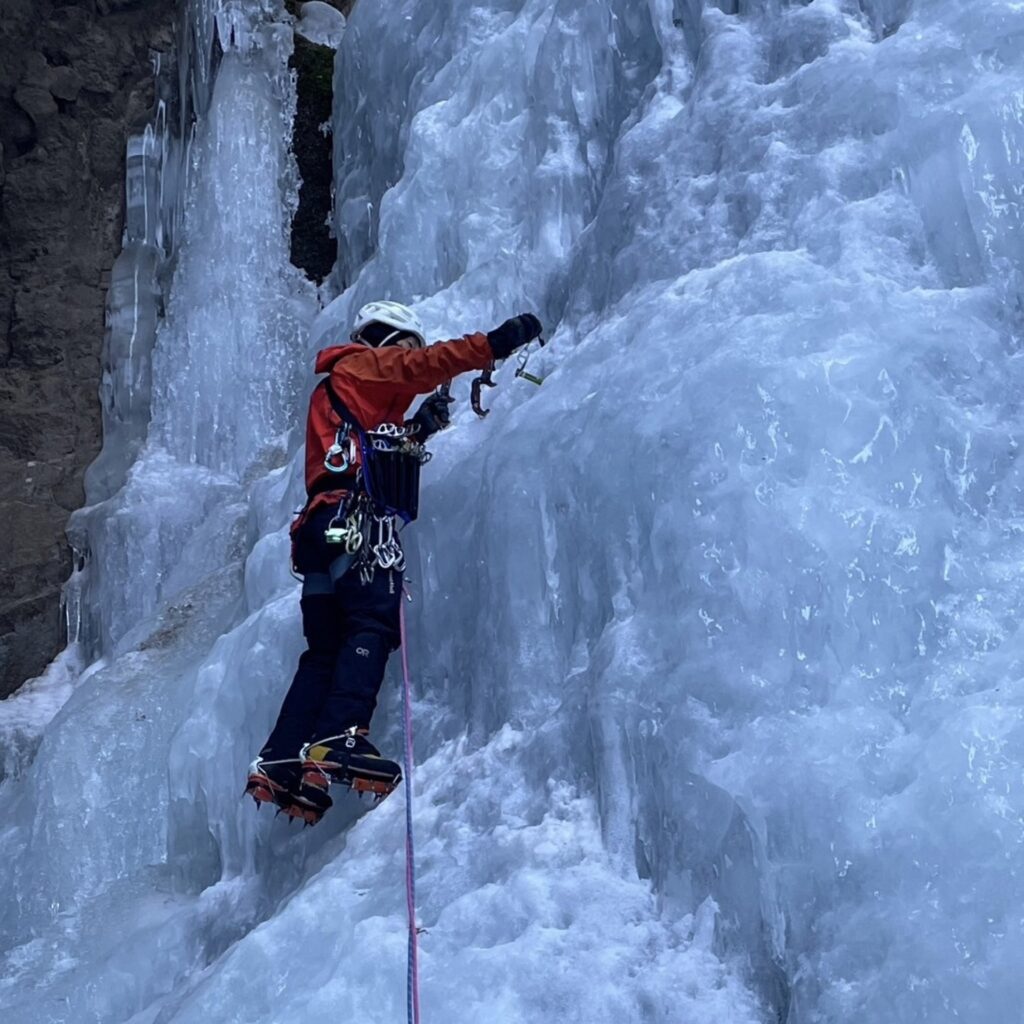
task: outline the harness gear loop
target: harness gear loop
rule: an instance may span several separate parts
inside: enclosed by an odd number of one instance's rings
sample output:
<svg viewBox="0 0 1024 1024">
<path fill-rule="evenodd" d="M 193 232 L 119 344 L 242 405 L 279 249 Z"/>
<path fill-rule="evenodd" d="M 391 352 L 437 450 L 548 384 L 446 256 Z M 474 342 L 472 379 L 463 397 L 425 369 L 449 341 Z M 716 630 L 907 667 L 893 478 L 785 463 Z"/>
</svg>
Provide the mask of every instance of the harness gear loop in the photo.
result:
<svg viewBox="0 0 1024 1024">
<path fill-rule="evenodd" d="M 343 545 L 346 554 L 355 555 L 363 545 L 366 515 L 361 506 L 359 493 L 349 492 L 343 496 L 335 513 L 324 532 L 326 543 Z"/>
<path fill-rule="evenodd" d="M 342 545 L 346 554 L 355 555 L 363 545 L 362 518 L 353 513 L 340 526 L 336 526 L 337 518 L 332 519 L 324 533 L 326 543 Z"/>
</svg>

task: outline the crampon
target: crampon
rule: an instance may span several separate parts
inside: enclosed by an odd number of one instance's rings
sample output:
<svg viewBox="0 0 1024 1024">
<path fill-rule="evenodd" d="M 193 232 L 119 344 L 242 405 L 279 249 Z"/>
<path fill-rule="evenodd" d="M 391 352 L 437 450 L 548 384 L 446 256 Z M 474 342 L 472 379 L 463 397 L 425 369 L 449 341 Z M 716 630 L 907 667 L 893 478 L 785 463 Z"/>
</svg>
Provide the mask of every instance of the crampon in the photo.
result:
<svg viewBox="0 0 1024 1024">
<path fill-rule="evenodd" d="M 301 780 L 301 762 L 297 759 L 275 762 L 266 762 L 256 758 L 250 767 L 244 795 L 252 797 L 258 809 L 266 802 L 276 806 L 278 814 L 284 813 L 290 822 L 296 819 L 303 821 L 304 825 L 315 825 L 322 818 L 323 810 L 305 800 L 299 791 Z"/>
<path fill-rule="evenodd" d="M 331 784 L 344 785 L 359 795 L 368 794 L 378 804 L 400 784 L 402 778 L 401 767 L 395 762 L 383 757 L 365 737 L 353 728 L 345 733 L 309 744 L 302 751 L 302 779 L 299 789 L 299 797 L 306 805 L 318 808 L 322 814 L 333 804 L 327 790 Z"/>
</svg>

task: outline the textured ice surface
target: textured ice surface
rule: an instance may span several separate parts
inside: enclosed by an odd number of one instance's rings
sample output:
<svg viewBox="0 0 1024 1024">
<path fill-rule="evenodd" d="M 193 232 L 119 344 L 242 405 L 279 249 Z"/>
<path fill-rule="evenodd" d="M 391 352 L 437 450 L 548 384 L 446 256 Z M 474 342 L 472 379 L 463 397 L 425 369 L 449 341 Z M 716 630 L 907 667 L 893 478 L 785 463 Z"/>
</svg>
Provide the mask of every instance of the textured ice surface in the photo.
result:
<svg viewBox="0 0 1024 1024">
<path fill-rule="evenodd" d="M 16 694 L 0 703 L 0 780 L 18 775 L 33 756 L 42 732 L 70 696 L 74 685 L 82 678 L 82 656 L 77 644 L 71 644 L 50 664 L 41 676 L 26 681 Z"/>
<path fill-rule="evenodd" d="M 1024 8 L 994 0 L 818 0 L 800 4 L 718 1 L 398 0 L 358 4 L 337 54 L 335 110 L 337 298 L 310 324 L 309 293 L 288 269 L 284 236 L 295 184 L 281 141 L 288 105 L 285 16 L 273 3 L 195 4 L 189 40 L 206 54 L 214 13 L 228 47 L 195 139 L 181 252 L 153 362 L 154 415 L 146 448 L 117 495 L 88 513 L 93 547 L 84 612 L 96 665 L 46 730 L 31 766 L 5 782 L 0 855 L 13 876 L 0 898 L 5 1021 L 278 1022 L 340 1013 L 383 1024 L 403 1018 L 402 796 L 367 816 L 345 801 L 315 831 L 293 834 L 237 800 L 246 763 L 265 737 L 301 646 L 296 588 L 287 571 L 287 519 L 302 490 L 296 419 L 315 346 L 343 335 L 353 308 L 373 297 L 412 300 L 436 337 L 490 326 L 525 307 L 541 312 L 552 342 L 530 365 L 548 376 L 539 390 L 503 371 L 486 422 L 460 407 L 427 472 L 422 518 L 409 533 L 411 650 L 416 686 L 424 1020 L 763 1021 L 906 1024 L 1019 1018 L 1022 868 L 1019 438 Z M 385 749 L 398 749 L 393 680 L 376 730 Z M 210 74 L 195 69 L 197 110 Z"/>
</svg>

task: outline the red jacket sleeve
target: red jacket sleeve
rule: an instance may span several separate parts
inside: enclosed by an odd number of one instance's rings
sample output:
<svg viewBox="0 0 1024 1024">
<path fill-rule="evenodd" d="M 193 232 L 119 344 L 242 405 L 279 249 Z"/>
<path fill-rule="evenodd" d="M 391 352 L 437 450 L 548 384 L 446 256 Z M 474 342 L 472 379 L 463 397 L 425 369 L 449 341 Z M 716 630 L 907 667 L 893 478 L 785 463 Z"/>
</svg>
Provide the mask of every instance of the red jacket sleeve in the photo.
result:
<svg viewBox="0 0 1024 1024">
<path fill-rule="evenodd" d="M 492 351 L 485 334 L 476 333 L 460 339 L 437 343 L 425 348 L 409 350 L 393 347 L 378 349 L 366 348 L 338 360 L 331 372 L 340 393 L 351 389 L 368 394 L 385 391 L 390 394 L 402 393 L 410 396 L 429 392 L 463 372 L 486 369 L 493 361 Z"/>
</svg>

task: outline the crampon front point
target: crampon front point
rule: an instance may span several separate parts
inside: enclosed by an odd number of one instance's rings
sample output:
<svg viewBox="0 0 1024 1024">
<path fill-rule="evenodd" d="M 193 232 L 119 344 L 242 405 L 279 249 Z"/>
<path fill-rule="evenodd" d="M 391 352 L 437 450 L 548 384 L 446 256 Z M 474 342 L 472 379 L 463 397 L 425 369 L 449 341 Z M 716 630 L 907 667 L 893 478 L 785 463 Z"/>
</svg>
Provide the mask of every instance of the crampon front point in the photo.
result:
<svg viewBox="0 0 1024 1024">
<path fill-rule="evenodd" d="M 330 799 L 326 792 L 331 784 L 344 785 L 359 795 L 368 794 L 380 802 L 401 783 L 402 775 L 400 766 L 395 762 L 383 757 L 365 736 L 352 729 L 340 736 L 328 738 L 306 746 L 302 752 L 302 782 L 298 792 L 313 805 Z"/>
<path fill-rule="evenodd" d="M 279 762 L 262 762 L 258 757 L 251 766 L 243 796 L 251 796 L 259 810 L 263 803 L 274 804 L 278 814 L 284 813 L 290 822 L 296 819 L 303 821 L 304 825 L 315 825 L 321 818 L 325 810 L 306 801 L 298 791 L 301 780 L 301 762 L 296 759 Z"/>
</svg>

